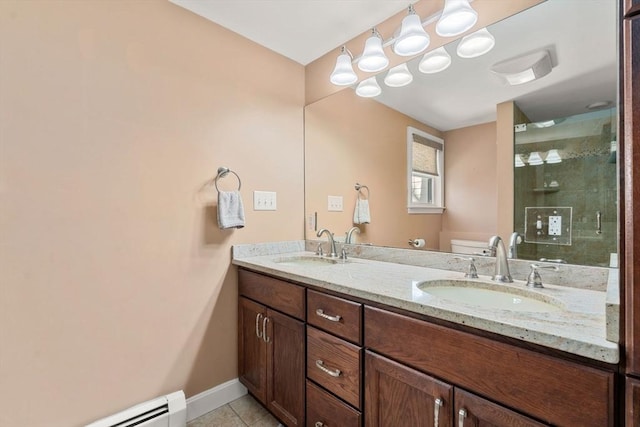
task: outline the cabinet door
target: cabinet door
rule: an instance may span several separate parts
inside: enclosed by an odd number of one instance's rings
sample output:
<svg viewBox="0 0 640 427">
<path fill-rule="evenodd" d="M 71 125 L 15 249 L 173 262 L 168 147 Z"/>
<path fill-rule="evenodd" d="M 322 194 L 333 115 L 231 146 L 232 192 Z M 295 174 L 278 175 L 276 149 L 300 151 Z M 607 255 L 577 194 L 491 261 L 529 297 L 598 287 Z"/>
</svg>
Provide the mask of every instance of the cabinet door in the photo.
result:
<svg viewBox="0 0 640 427">
<path fill-rule="evenodd" d="M 454 411 L 455 425 L 458 427 L 541 427 L 546 425 L 524 416 L 472 394 L 456 388 L 455 393 L 455 407 Z"/>
<path fill-rule="evenodd" d="M 238 343 L 239 379 L 256 398 L 266 405 L 267 391 L 266 362 L 266 346 L 262 336 L 262 330 L 263 324 L 266 314 L 266 308 L 246 298 L 240 297 L 238 315 L 239 319 L 238 332 Z"/>
<path fill-rule="evenodd" d="M 267 407 L 282 421 L 288 426 L 304 426 L 305 399 L 305 334 L 304 323 L 270 309 L 267 309 L 266 337 L 267 353 Z"/>
<path fill-rule="evenodd" d="M 407 426 L 418 427 L 447 426 L 451 425 L 451 416 L 453 397 L 453 387 L 416 370 L 412 369 L 371 352 L 367 351 L 365 357 L 365 426 L 370 427 L 387 427 Z"/>
<path fill-rule="evenodd" d="M 626 401 L 625 406 L 626 410 L 625 421 L 625 425 L 629 427 L 636 426 L 640 426 L 640 381 L 634 378 L 626 377 Z"/>
</svg>

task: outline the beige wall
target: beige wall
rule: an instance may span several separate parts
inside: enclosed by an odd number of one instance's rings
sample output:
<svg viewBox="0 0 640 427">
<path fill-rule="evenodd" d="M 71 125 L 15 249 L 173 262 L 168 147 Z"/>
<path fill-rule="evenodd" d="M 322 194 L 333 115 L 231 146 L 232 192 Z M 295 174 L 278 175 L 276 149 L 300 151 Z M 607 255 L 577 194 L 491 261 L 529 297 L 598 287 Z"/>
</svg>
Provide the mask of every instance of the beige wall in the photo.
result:
<svg viewBox="0 0 640 427">
<path fill-rule="evenodd" d="M 497 165 L 496 122 L 482 124 L 444 132 L 445 146 L 445 169 L 446 175 L 445 202 L 446 210 L 443 215 L 442 230 L 440 237 L 440 250 L 451 251 L 450 239 L 487 240 L 497 232 L 497 221 L 494 207 L 497 202 L 496 173 Z"/>
<path fill-rule="evenodd" d="M 367 242 L 379 245 L 407 248 L 409 238 L 426 238 L 428 248 L 438 249 L 442 215 L 411 215 L 407 214 L 406 127 L 413 126 L 440 137 L 441 133 L 375 101 L 359 97 L 350 88 L 305 107 L 305 205 L 306 217 L 318 212 L 318 229 L 325 227 L 341 237 L 351 227 L 356 196 L 354 185 L 358 182 L 370 188 L 371 224 L 361 225 L 362 232 L 358 237 L 358 242 Z M 343 196 L 344 212 L 327 212 L 327 195 Z M 315 232 L 307 227 L 307 237 L 315 239 Z"/>
<path fill-rule="evenodd" d="M 233 243 L 303 239 L 303 132 L 304 68 L 166 1 L 0 1 L 0 8 L 0 426 L 78 426 L 141 401 L 182 388 L 190 396 L 236 377 L 236 276 L 230 264 L 230 248 Z M 241 175 L 248 223 L 243 230 L 221 231 L 216 226 L 214 191 L 198 191 L 222 164 Z M 253 189 L 278 191 L 278 212 L 254 212 L 250 209 Z M 233 187 L 232 177 L 222 185 Z"/>
</svg>

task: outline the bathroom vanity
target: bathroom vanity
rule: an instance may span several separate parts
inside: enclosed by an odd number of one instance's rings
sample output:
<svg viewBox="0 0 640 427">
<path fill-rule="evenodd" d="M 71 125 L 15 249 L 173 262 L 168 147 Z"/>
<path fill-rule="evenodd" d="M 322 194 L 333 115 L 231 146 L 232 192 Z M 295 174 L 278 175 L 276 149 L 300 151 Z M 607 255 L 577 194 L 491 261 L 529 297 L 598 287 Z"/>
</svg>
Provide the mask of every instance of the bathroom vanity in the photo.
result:
<svg viewBox="0 0 640 427">
<path fill-rule="evenodd" d="M 234 264 L 239 265 L 239 375 L 251 393 L 287 426 L 475 426 L 479 425 L 514 426 L 614 426 L 617 420 L 616 405 L 618 366 L 618 344 L 606 340 L 606 312 L 603 292 L 548 286 L 548 294 L 564 305 L 562 310 L 534 312 L 479 308 L 429 295 L 422 284 L 432 281 L 456 280 L 464 276 L 460 272 L 364 259 L 349 259 L 345 262 L 315 258 L 313 252 L 282 252 L 265 255 L 265 248 L 234 248 Z M 482 274 L 478 284 L 488 281 Z"/>
</svg>

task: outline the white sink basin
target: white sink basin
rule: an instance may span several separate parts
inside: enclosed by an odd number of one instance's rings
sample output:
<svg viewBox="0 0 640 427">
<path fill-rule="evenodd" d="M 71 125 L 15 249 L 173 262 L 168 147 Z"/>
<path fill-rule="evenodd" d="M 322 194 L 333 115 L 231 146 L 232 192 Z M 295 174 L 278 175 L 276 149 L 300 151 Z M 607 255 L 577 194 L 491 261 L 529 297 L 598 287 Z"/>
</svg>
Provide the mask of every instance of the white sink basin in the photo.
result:
<svg viewBox="0 0 640 427">
<path fill-rule="evenodd" d="M 324 266 L 333 265 L 342 261 L 336 259 L 320 257 L 321 256 L 307 256 L 301 255 L 299 256 L 294 256 L 281 258 L 273 261 L 280 265 L 291 266 Z"/>
<path fill-rule="evenodd" d="M 514 288 L 499 284 L 493 284 L 468 280 L 434 280 L 418 283 L 417 287 L 424 292 L 439 298 L 446 300 L 489 309 L 495 309 L 522 312 L 551 312 L 563 310 L 563 304 L 559 301 L 546 295 L 525 289 Z"/>
</svg>

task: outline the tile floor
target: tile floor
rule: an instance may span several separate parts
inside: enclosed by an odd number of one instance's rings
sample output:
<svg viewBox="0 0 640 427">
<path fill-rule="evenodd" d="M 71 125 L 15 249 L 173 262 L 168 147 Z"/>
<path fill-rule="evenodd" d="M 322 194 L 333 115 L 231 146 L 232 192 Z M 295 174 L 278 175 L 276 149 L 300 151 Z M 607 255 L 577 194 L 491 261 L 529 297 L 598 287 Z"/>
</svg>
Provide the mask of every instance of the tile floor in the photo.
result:
<svg viewBox="0 0 640 427">
<path fill-rule="evenodd" d="M 248 394 L 189 422 L 186 427 L 276 427 L 280 425 L 278 421 L 263 407 L 252 397 Z"/>
</svg>

